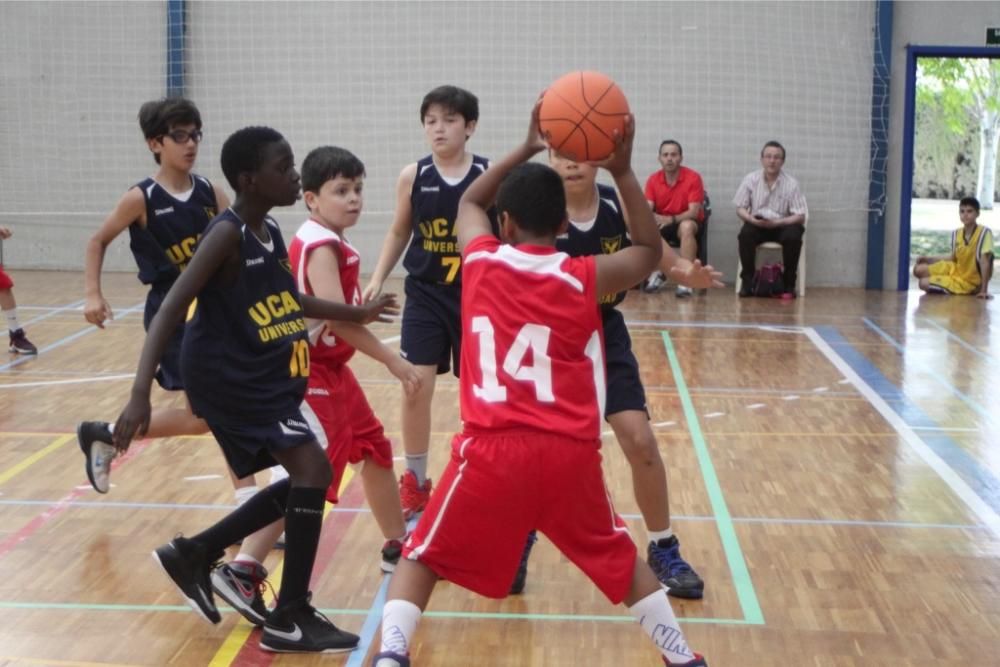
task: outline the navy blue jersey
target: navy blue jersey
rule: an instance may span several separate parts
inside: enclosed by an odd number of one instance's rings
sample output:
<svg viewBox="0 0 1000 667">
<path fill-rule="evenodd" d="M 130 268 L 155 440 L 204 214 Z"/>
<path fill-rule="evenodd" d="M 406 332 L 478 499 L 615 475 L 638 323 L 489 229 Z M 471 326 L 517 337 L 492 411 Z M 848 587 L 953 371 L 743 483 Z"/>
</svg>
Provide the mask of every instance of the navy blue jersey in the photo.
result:
<svg viewBox="0 0 1000 667">
<path fill-rule="evenodd" d="M 410 193 L 412 235 L 409 247 L 404 258 L 404 267 L 410 276 L 428 282 L 449 285 L 460 285 L 461 254 L 458 248 L 455 230 L 455 223 L 460 198 L 468 187 L 489 165 L 485 158 L 474 155 L 469 171 L 461 182 L 451 186 L 442 178 L 433 162 L 432 156 L 425 157 L 417 163 L 417 173 Z"/>
<path fill-rule="evenodd" d="M 308 335 L 296 282 L 291 272 L 287 251 L 276 221 L 267 217 L 265 227 L 270 236 L 269 244 L 262 243 L 230 208 L 209 223 L 206 234 L 217 225 L 233 225 L 240 230 L 240 274 L 233 285 L 222 284 L 217 276 L 210 279 L 198 295 L 186 324 L 181 356 L 181 367 L 185 388 L 195 413 L 211 424 L 265 423 L 277 420 L 297 411 L 304 397 L 309 369 Z"/>
<path fill-rule="evenodd" d="M 195 244 L 217 212 L 218 205 L 213 187 L 207 179 L 192 174 L 193 189 L 186 201 L 180 200 L 166 190 L 152 178 L 147 178 L 136 185 L 143 193 L 146 209 L 146 228 L 133 221 L 129 228 L 130 246 L 139 270 L 138 279 L 145 284 L 172 284 L 189 261 L 193 253 Z"/>
<path fill-rule="evenodd" d="M 598 184 L 599 207 L 596 217 L 592 222 L 571 221 L 566 235 L 559 236 L 556 241 L 557 249 L 572 256 L 609 254 L 631 245 L 624 218 L 622 207 L 614 187 Z M 623 291 L 615 294 L 602 295 L 599 302 L 602 307 L 613 307 L 624 300 L 627 292 Z"/>
</svg>

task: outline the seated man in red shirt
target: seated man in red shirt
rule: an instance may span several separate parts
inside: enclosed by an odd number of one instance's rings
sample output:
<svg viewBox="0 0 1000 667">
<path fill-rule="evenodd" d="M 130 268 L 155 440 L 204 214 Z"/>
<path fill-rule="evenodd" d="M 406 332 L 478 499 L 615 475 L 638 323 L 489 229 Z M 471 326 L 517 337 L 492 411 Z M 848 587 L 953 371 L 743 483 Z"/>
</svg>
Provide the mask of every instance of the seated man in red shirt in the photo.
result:
<svg viewBox="0 0 1000 667">
<path fill-rule="evenodd" d="M 661 142 L 658 158 L 662 168 L 649 176 L 644 187 L 645 196 L 651 207 L 662 237 L 669 245 L 680 246 L 680 255 L 689 261 L 694 261 L 698 255 L 697 239 L 699 227 L 705 220 L 703 208 L 705 193 L 701 176 L 693 170 L 681 165 L 683 158 L 682 146 L 675 140 L 668 139 Z M 649 277 L 643 291 L 655 292 L 664 284 L 665 278 L 662 272 L 656 271 Z M 676 289 L 676 297 L 686 297 L 691 295 L 692 289 L 679 284 Z"/>
</svg>

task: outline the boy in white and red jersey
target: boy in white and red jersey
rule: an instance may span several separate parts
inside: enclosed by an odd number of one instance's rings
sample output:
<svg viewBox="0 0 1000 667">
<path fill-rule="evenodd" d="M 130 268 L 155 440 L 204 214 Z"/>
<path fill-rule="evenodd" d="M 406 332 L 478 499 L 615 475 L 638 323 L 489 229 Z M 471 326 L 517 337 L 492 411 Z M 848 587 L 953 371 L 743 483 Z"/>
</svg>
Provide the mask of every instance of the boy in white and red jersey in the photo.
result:
<svg viewBox="0 0 1000 667">
<path fill-rule="evenodd" d="M 406 530 L 394 472 L 391 445 L 347 362 L 357 350 L 381 363 L 400 381 L 407 396 L 415 394 L 422 384 L 415 366 L 384 344 L 366 326 L 334 321 L 310 321 L 310 349 L 311 369 L 305 401 L 320 423 L 333 473 L 326 500 L 336 504 L 341 479 L 347 464 L 362 463 L 361 477 L 368 502 L 386 540 L 382 553 L 382 571 L 391 572 L 399 559 Z M 302 165 L 303 195 L 311 217 L 300 227 L 289 248 L 292 269 L 301 292 L 337 302 L 358 305 L 363 302 L 359 285 L 360 256 L 345 236 L 346 231 L 357 223 L 363 207 L 364 164 L 354 155 L 341 147 L 323 146 L 310 151 Z"/>
<path fill-rule="evenodd" d="M 638 283 L 659 262 L 661 251 L 659 234 L 630 164 L 634 124 L 629 118 L 614 155 L 601 164 L 613 175 L 632 222 L 632 246 L 610 255 L 572 258 L 555 250 L 555 237 L 567 228 L 566 202 L 561 179 L 549 166 L 524 162 L 545 147 L 539 136 L 537 103 L 525 143 L 473 182 L 460 200 L 456 233 L 463 257 L 462 334 L 460 389 L 463 431 L 453 439 L 451 458 L 409 541 L 390 585 L 383 613 L 381 649 L 373 660 L 374 667 L 408 667 L 412 635 L 439 577 L 489 597 L 502 598 L 508 593 L 529 531 L 536 527 L 591 578 L 612 603 L 625 603 L 671 666 L 705 667 L 704 658 L 691 652 L 654 574 L 643 562 L 620 517 L 614 512 L 603 480 L 600 450 L 600 416 L 604 411 L 605 371 L 599 298 Z M 486 210 L 495 197 L 502 241 L 492 236 Z"/>
</svg>

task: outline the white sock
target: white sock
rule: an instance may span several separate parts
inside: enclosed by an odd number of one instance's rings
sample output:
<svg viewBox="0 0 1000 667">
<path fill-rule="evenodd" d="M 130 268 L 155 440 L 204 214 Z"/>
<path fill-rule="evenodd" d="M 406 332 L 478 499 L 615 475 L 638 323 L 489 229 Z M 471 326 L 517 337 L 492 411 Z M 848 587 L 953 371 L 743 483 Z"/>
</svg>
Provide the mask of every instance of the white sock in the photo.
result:
<svg viewBox="0 0 1000 667">
<path fill-rule="evenodd" d="M 238 507 L 245 503 L 258 492 L 258 488 L 255 486 L 250 486 L 246 487 L 239 487 L 234 490 L 234 494 L 236 501 Z"/>
<path fill-rule="evenodd" d="M 270 484 L 274 484 L 289 477 L 287 470 L 282 465 L 277 465 L 270 468 Z"/>
<path fill-rule="evenodd" d="M 21 328 L 20 324 L 17 317 L 17 312 L 16 307 L 12 309 L 3 311 L 6 317 L 9 331 L 12 332 L 16 331 Z"/>
<path fill-rule="evenodd" d="M 412 471 L 416 477 L 418 484 L 422 486 L 427 478 L 427 465 L 428 453 L 415 455 L 405 454 L 406 468 Z"/>
<path fill-rule="evenodd" d="M 409 653 L 410 642 L 422 614 L 420 608 L 411 602 L 399 599 L 390 600 L 384 605 L 382 619 L 382 631 L 380 652 L 391 651 L 400 655 L 405 655 Z"/>
<path fill-rule="evenodd" d="M 667 539 L 673 536 L 672 528 L 668 527 L 665 531 L 650 531 L 647 527 L 647 531 L 648 537 L 650 542 L 654 543 L 658 543 L 662 539 Z"/>
<path fill-rule="evenodd" d="M 643 629 L 652 639 L 655 644 L 670 663 L 684 664 L 694 659 L 694 654 L 689 648 L 666 596 L 662 591 L 655 591 L 628 608 L 630 613 L 638 620 Z"/>
<path fill-rule="evenodd" d="M 247 562 L 251 563 L 255 565 L 262 565 L 262 563 L 254 557 L 246 553 L 241 551 L 236 557 L 233 562 Z"/>
</svg>

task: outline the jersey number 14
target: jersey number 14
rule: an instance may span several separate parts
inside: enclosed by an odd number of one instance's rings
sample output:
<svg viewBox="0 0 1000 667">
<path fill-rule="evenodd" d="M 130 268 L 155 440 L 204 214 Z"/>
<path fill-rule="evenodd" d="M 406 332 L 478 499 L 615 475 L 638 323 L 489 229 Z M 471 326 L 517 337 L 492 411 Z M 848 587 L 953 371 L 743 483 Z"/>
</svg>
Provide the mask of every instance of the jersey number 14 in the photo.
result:
<svg viewBox="0 0 1000 667">
<path fill-rule="evenodd" d="M 536 401 L 543 403 L 552 403 L 556 400 L 553 389 L 551 358 L 548 352 L 551 328 L 539 324 L 527 323 L 522 326 L 504 357 L 501 367 L 508 376 L 519 382 L 528 382 L 533 385 Z M 473 384 L 473 392 L 476 397 L 491 403 L 507 401 L 507 388 L 499 381 L 497 364 L 498 360 L 494 327 L 488 316 L 474 316 L 471 321 L 472 332 L 478 336 L 479 348 L 479 362 L 483 384 Z M 596 330 L 589 340 L 584 351 L 593 364 L 595 381 L 598 367 L 603 371 L 600 335 Z M 525 365 L 525 357 L 530 349 L 534 365 Z"/>
</svg>

